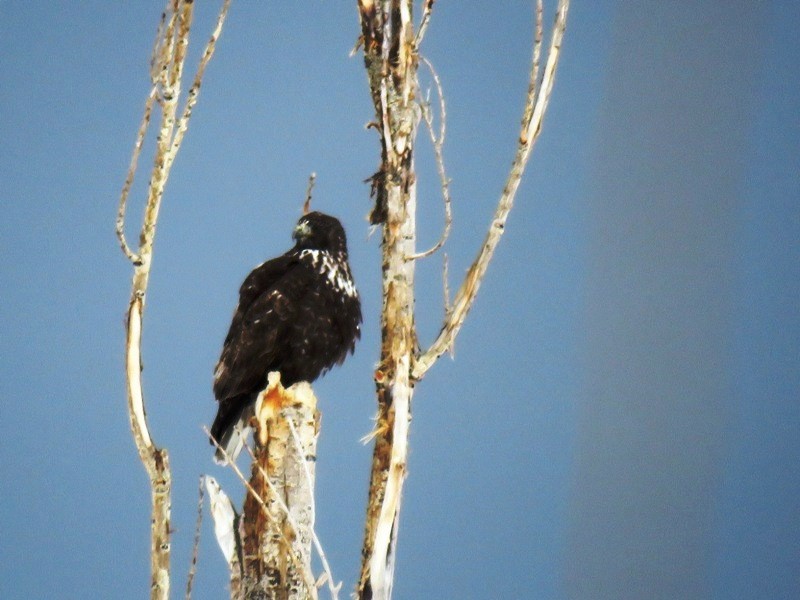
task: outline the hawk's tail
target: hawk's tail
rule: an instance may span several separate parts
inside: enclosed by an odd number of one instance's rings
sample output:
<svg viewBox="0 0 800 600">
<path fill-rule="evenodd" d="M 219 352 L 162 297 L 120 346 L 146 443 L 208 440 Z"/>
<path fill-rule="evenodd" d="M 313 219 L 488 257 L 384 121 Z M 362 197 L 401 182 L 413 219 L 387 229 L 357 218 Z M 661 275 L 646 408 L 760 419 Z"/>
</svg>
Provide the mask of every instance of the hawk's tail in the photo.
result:
<svg viewBox="0 0 800 600">
<path fill-rule="evenodd" d="M 211 435 L 225 451 L 231 460 L 235 461 L 244 446 L 251 431 L 250 420 L 254 413 L 254 404 L 250 395 L 242 395 L 220 401 L 218 411 L 210 431 Z M 218 448 L 213 459 L 220 465 L 224 465 L 228 463 L 223 452 Z"/>
</svg>

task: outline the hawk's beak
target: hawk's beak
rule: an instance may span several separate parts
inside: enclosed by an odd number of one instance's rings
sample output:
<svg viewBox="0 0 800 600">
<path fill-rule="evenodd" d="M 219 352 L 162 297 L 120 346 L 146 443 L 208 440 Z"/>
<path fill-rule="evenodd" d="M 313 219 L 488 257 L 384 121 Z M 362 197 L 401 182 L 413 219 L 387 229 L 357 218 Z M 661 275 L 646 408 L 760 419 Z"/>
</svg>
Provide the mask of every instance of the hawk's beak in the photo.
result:
<svg viewBox="0 0 800 600">
<path fill-rule="evenodd" d="M 297 225 L 293 231 L 292 237 L 295 241 L 307 238 L 310 235 L 311 231 L 309 226 L 307 222 L 302 222 Z"/>
</svg>

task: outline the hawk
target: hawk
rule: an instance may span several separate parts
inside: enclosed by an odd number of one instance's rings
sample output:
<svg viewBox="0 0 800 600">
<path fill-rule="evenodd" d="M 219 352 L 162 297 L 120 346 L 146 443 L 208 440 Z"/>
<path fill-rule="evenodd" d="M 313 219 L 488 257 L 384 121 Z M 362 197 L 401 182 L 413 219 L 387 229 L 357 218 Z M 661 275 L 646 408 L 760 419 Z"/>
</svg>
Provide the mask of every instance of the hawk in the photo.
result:
<svg viewBox="0 0 800 600">
<path fill-rule="evenodd" d="M 292 235 L 296 245 L 287 252 L 256 267 L 245 279 L 239 291 L 239 301 L 214 374 L 213 390 L 218 404 L 218 411 L 210 433 L 234 460 L 246 442 L 256 397 L 267 385 L 267 374 L 272 371 L 280 372 L 282 384 L 287 387 L 299 381 L 312 382 L 336 364 L 341 364 L 360 338 L 361 310 L 359 296 L 353 281 L 349 265 L 345 231 L 338 219 L 319 212 L 310 212 L 301 217 Z M 218 449 L 214 459 L 220 463 L 226 463 L 223 455 Z"/>
</svg>

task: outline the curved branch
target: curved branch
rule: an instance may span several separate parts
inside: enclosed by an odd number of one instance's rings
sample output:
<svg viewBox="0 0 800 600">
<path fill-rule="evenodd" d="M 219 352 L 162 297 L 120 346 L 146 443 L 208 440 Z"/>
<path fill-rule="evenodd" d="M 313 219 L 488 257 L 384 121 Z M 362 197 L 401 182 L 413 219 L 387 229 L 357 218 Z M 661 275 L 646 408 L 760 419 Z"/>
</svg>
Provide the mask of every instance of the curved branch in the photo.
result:
<svg viewBox="0 0 800 600">
<path fill-rule="evenodd" d="M 427 58 L 420 56 L 421 60 L 429 69 L 435 83 L 439 100 L 440 120 L 440 129 L 438 137 L 434 132 L 433 119 L 429 104 L 425 102 L 420 102 L 421 110 L 432 144 L 443 197 L 445 213 L 445 220 L 444 229 L 440 238 L 435 245 L 427 250 L 415 254 L 406 258 L 409 260 L 420 259 L 431 255 L 442 248 L 449 236 L 452 225 L 452 208 L 449 187 L 450 182 L 445 169 L 443 157 L 443 148 L 446 132 L 446 107 L 441 82 L 438 75 L 433 66 Z"/>
<path fill-rule="evenodd" d="M 167 451 L 156 446 L 149 431 L 142 389 L 142 369 L 141 346 L 142 322 L 152 260 L 153 245 L 160 204 L 171 165 L 188 121 L 188 117 L 179 124 L 179 133 L 175 135 L 175 115 L 194 4 L 191 0 L 170 0 L 161 18 L 151 57 L 150 71 L 151 89 L 145 104 L 145 111 L 136 136 L 132 158 L 120 198 L 115 225 L 116 233 L 123 252 L 134 265 L 130 300 L 128 305 L 125 367 L 128 412 L 132 434 L 138 453 L 150 479 L 151 499 L 151 600 L 165 600 L 169 597 L 170 577 L 170 517 L 171 473 Z M 144 217 L 136 254 L 129 246 L 124 234 L 127 203 L 145 136 L 152 115 L 153 104 L 157 101 L 162 115 L 157 139 L 154 164 L 149 183 Z M 189 113 L 194 102 L 191 93 L 186 107 Z"/>
<path fill-rule="evenodd" d="M 135 264 L 140 262 L 139 256 L 131 250 L 127 242 L 124 231 L 128 197 L 138 166 L 138 160 L 141 153 L 144 138 L 150 122 L 153 103 L 157 93 L 157 88 L 154 83 L 146 100 L 143 117 L 138 129 L 131 160 L 126 178 L 120 196 L 115 227 L 116 234 L 121 248 L 126 257 Z"/>
<path fill-rule="evenodd" d="M 412 369 L 412 379 L 420 380 L 437 359 L 451 347 L 473 303 L 485 273 L 504 230 L 506 220 L 512 207 L 519 184 L 533 146 L 539 135 L 553 85 L 566 23 L 569 0 L 559 0 L 556 16 L 541 85 L 537 87 L 538 58 L 540 45 L 539 24 L 541 10 L 541 0 L 537 4 L 537 39 L 535 43 L 528 94 L 516 154 L 490 226 L 478 255 L 470 267 L 456 295 L 451 312 L 446 318 L 436 339 L 426 351 L 418 355 Z"/>
<path fill-rule="evenodd" d="M 126 371 L 128 410 L 132 433 L 141 460 L 146 470 L 151 483 L 151 599 L 166 600 L 169 596 L 170 528 L 170 504 L 171 474 L 167 451 L 155 446 L 149 432 L 144 405 L 141 381 L 141 339 L 143 300 L 144 294 L 139 294 L 134 290 L 128 312 L 126 355 Z"/>
</svg>

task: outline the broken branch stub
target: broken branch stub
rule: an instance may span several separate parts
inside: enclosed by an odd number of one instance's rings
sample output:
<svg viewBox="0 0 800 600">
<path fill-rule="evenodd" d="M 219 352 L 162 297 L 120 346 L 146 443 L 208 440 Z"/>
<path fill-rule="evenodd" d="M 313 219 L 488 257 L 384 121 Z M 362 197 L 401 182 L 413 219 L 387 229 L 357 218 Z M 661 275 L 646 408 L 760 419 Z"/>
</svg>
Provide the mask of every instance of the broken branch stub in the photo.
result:
<svg viewBox="0 0 800 600">
<path fill-rule="evenodd" d="M 243 590 L 245 598 L 284 598 L 288 600 L 313 598 L 317 596 L 310 561 L 314 522 L 314 480 L 317 438 L 319 431 L 319 415 L 311 386 L 304 381 L 283 389 L 278 372 L 272 372 L 266 389 L 259 394 L 255 410 L 255 450 L 247 496 L 244 503 L 242 524 Z"/>
</svg>

